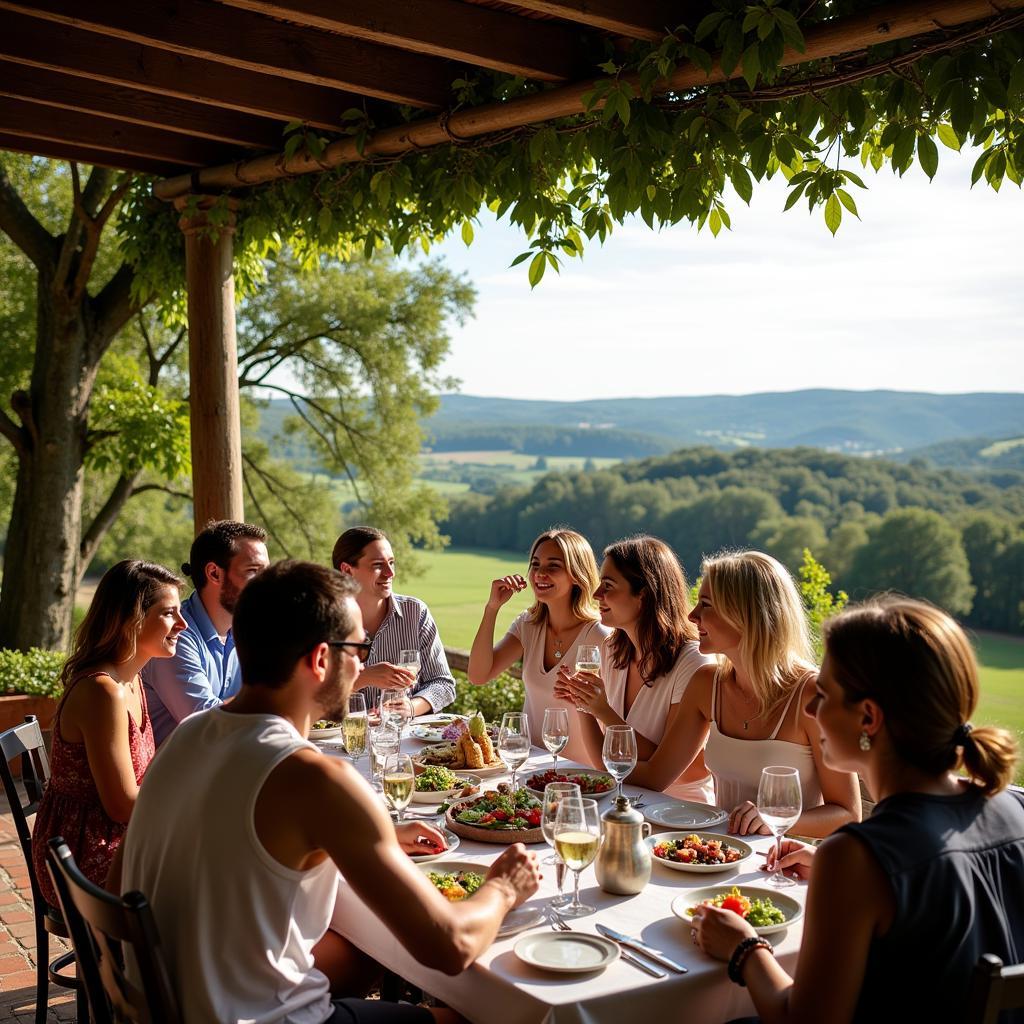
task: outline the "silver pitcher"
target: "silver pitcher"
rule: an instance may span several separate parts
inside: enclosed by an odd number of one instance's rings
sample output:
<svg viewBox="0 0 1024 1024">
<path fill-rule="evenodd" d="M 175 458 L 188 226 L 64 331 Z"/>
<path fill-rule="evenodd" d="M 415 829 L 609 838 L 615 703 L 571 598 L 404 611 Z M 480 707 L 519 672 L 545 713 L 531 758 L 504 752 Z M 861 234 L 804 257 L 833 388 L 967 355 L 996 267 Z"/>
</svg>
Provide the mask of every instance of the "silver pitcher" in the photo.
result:
<svg viewBox="0 0 1024 1024">
<path fill-rule="evenodd" d="M 651 827 L 639 812 L 632 808 L 626 796 L 618 796 L 615 801 L 613 807 L 602 815 L 602 833 L 603 839 L 595 864 L 595 871 L 598 882 L 602 889 L 611 893 L 629 895 L 640 893 L 649 880 L 651 873 L 651 854 L 644 839 L 651 834 Z"/>
</svg>

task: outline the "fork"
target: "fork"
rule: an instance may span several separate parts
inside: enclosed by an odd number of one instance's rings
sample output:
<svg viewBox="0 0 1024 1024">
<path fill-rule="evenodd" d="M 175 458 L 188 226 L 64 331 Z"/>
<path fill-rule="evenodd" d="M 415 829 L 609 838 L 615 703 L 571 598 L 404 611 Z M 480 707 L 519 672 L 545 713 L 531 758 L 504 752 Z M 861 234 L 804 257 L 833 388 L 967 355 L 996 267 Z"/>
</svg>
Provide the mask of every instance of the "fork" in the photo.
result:
<svg viewBox="0 0 1024 1024">
<path fill-rule="evenodd" d="M 638 809 L 644 806 L 646 800 L 642 793 L 637 793 L 633 798 L 629 798 L 631 806 L 635 809 Z"/>
<path fill-rule="evenodd" d="M 667 978 L 667 973 L 649 965 L 625 949 L 618 944 L 620 957 L 626 962 L 655 978 Z M 549 924 L 552 931 L 575 932 L 558 914 L 554 908 L 549 908 L 550 919 Z"/>
</svg>

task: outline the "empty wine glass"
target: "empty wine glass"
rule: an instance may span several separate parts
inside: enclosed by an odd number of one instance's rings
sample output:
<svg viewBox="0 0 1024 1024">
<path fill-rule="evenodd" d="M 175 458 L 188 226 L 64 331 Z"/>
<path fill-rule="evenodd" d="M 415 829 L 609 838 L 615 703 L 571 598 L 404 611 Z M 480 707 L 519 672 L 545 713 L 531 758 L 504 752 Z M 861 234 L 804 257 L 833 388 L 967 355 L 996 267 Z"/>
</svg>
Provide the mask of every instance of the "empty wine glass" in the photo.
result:
<svg viewBox="0 0 1024 1024">
<path fill-rule="evenodd" d="M 544 790 L 541 826 L 545 841 L 553 848 L 555 844 L 555 829 L 558 807 L 563 798 L 582 798 L 579 784 L 564 782 L 548 783 Z M 556 865 L 556 879 L 558 895 L 550 901 L 552 906 L 562 906 L 570 900 L 562 893 L 565 866 L 563 861 L 553 852 L 542 863 Z"/>
<path fill-rule="evenodd" d="M 635 768 L 637 761 L 637 749 L 635 732 L 632 727 L 624 725 L 614 725 L 607 728 L 604 736 L 603 747 L 603 761 L 607 770 L 616 780 L 618 787 L 617 796 L 622 797 L 622 782 Z"/>
<path fill-rule="evenodd" d="M 557 772 L 557 764 L 558 754 L 566 747 L 569 737 L 569 721 L 567 709 L 563 708 L 549 708 L 545 710 L 542 729 L 542 737 L 544 745 L 554 758 L 553 771 Z"/>
<path fill-rule="evenodd" d="M 406 754 L 396 754 L 386 758 L 383 777 L 383 791 L 385 799 L 390 808 L 397 811 L 397 821 L 402 822 L 405 809 L 411 800 L 414 783 L 414 770 L 411 757 Z"/>
<path fill-rule="evenodd" d="M 767 881 L 770 885 L 781 888 L 794 885 L 795 881 L 786 877 L 779 866 L 782 835 L 799 819 L 802 808 L 802 794 L 798 769 L 786 766 L 769 766 L 762 769 L 757 796 L 757 808 L 762 821 L 772 830 L 776 840 L 776 869 Z"/>
<path fill-rule="evenodd" d="M 379 782 L 383 789 L 383 770 L 387 758 L 399 752 L 400 744 L 400 727 L 397 721 L 391 718 L 382 721 L 378 727 L 372 730 L 370 737 L 370 748 L 373 761 L 372 770 L 373 779 Z"/>
<path fill-rule="evenodd" d="M 413 708 L 411 700 L 406 691 L 396 690 L 384 690 L 381 695 L 380 710 L 380 715 L 382 723 L 388 716 L 399 721 L 399 730 L 403 732 L 413 717 Z"/>
<path fill-rule="evenodd" d="M 565 865 L 574 872 L 574 895 L 571 903 L 559 909 L 559 915 L 574 917 L 594 912 L 594 907 L 581 903 L 579 896 L 579 881 L 581 871 L 593 862 L 596 857 L 600 842 L 600 822 L 596 800 L 568 796 L 559 801 L 554 830 L 555 834 L 555 850 Z"/>
<path fill-rule="evenodd" d="M 342 722 L 342 730 L 346 751 L 356 764 L 364 752 L 367 746 L 368 720 L 365 699 L 363 693 L 355 693 L 349 696 L 347 712 Z"/>
<path fill-rule="evenodd" d="M 498 753 L 509 769 L 512 777 L 512 790 L 516 790 L 516 777 L 518 769 L 528 759 L 531 745 L 530 733 L 527 715 L 522 712 L 507 712 L 503 714 L 498 736 Z"/>
</svg>

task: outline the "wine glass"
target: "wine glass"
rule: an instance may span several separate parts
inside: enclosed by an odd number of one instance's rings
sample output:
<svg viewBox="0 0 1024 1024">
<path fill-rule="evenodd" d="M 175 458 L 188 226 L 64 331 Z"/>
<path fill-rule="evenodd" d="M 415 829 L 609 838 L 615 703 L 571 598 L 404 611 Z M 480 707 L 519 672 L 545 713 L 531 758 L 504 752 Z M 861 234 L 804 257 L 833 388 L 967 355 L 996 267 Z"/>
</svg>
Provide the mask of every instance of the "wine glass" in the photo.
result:
<svg viewBox="0 0 1024 1024">
<path fill-rule="evenodd" d="M 512 778 L 512 791 L 516 790 L 516 772 L 529 757 L 531 742 L 527 714 L 522 712 L 507 712 L 503 714 L 498 736 L 498 753 L 510 771 Z"/>
<path fill-rule="evenodd" d="M 634 729 L 626 725 L 613 725 L 606 729 L 603 742 L 603 761 L 607 770 L 616 780 L 618 787 L 617 796 L 621 797 L 623 780 L 635 769 L 637 761 L 637 747 Z"/>
<path fill-rule="evenodd" d="M 419 649 L 400 650 L 397 663 L 398 667 L 413 670 L 414 676 L 418 676 L 421 665 L 421 658 Z"/>
<path fill-rule="evenodd" d="M 400 736 L 413 717 L 413 710 L 412 701 L 405 690 L 384 690 L 381 695 L 380 710 L 380 715 L 382 723 L 388 716 L 399 722 Z"/>
<path fill-rule="evenodd" d="M 580 785 L 573 783 L 556 782 L 548 784 L 544 789 L 541 828 L 545 840 L 553 849 L 555 844 L 555 826 L 558 808 L 561 801 L 567 798 L 581 799 Z M 556 865 L 556 880 L 559 894 L 550 901 L 552 906 L 561 906 L 568 902 L 569 898 L 563 894 L 562 889 L 564 877 L 565 863 L 553 852 L 542 863 Z"/>
<path fill-rule="evenodd" d="M 549 708 L 545 710 L 542 729 L 542 737 L 544 745 L 554 758 L 553 771 L 557 772 L 557 762 L 558 754 L 566 747 L 569 736 L 569 721 L 567 709 L 563 708 Z"/>
<path fill-rule="evenodd" d="M 757 809 L 762 820 L 772 831 L 776 839 L 776 869 L 767 881 L 770 885 L 781 888 L 794 885 L 795 881 L 786 877 L 778 865 L 781 855 L 781 837 L 799 819 L 802 809 L 802 794 L 798 769 L 785 766 L 769 766 L 762 769 L 757 796 Z"/>
<path fill-rule="evenodd" d="M 563 916 L 575 917 L 594 912 L 594 907 L 581 903 L 579 897 L 579 880 L 581 871 L 593 862 L 596 857 L 600 842 L 600 822 L 596 801 L 585 798 L 565 797 L 559 802 L 554 829 L 555 837 L 555 850 L 565 865 L 574 872 L 574 893 L 572 902 L 559 909 L 558 913 Z"/>
<path fill-rule="evenodd" d="M 372 773 L 374 780 L 379 780 L 383 789 L 383 774 L 385 762 L 388 757 L 398 753 L 400 748 L 400 727 L 398 721 L 390 718 L 382 721 L 380 725 L 370 733 L 370 747 L 373 760 Z"/>
<path fill-rule="evenodd" d="M 349 696 L 347 712 L 342 722 L 342 730 L 346 750 L 354 763 L 358 763 L 358 759 L 365 753 L 367 745 L 368 719 L 365 698 L 362 693 L 355 693 Z"/>
<path fill-rule="evenodd" d="M 385 762 L 383 778 L 383 790 L 386 801 L 390 808 L 397 811 L 397 821 L 402 823 L 404 811 L 411 799 L 414 783 L 414 768 L 410 755 L 400 753 L 388 757 Z"/>
<path fill-rule="evenodd" d="M 576 652 L 575 673 L 589 672 L 600 675 L 601 667 L 600 648 L 596 645 L 579 645 Z M 588 713 L 587 708 L 577 705 L 576 710 L 582 713 Z"/>
</svg>

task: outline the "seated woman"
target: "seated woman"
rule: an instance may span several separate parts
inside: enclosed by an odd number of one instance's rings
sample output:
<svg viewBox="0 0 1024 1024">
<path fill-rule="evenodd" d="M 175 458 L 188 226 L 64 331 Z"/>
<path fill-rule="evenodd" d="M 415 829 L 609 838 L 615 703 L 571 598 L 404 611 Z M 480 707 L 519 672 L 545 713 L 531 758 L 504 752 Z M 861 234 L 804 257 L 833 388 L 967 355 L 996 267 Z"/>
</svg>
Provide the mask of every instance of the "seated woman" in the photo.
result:
<svg viewBox="0 0 1024 1024">
<path fill-rule="evenodd" d="M 687 617 L 690 610 L 687 580 L 672 549 L 657 538 L 644 536 L 622 540 L 605 549 L 596 596 L 603 625 L 614 629 L 606 643 L 601 675 L 581 673 L 577 676 L 569 665 L 561 668 L 556 694 L 590 712 L 581 722 L 591 764 L 602 765 L 603 730 L 612 725 L 630 724 L 636 733 L 639 763 L 629 778 L 630 783 L 700 802 L 714 802 L 713 782 L 705 766 L 701 749 L 691 756 L 670 739 L 681 711 L 683 695 L 692 681 L 700 678 L 710 687 L 714 661 L 699 652 L 696 629 Z"/>
<path fill-rule="evenodd" d="M 702 906 L 693 919 L 696 945 L 717 959 L 730 960 L 730 978 L 746 986 L 763 1021 L 961 1021 L 966 1019 L 970 974 L 981 953 L 993 953 L 1007 962 L 1021 961 L 1024 936 L 1024 794 L 1005 790 L 1014 775 L 1015 743 L 1006 730 L 970 725 L 980 689 L 973 648 L 957 624 L 942 611 L 921 601 L 889 597 L 845 611 L 825 624 L 826 656 L 808 712 L 816 718 L 823 738 L 825 759 L 833 769 L 862 773 L 878 802 L 868 821 L 847 825 L 815 850 L 786 840 L 780 865 L 810 880 L 802 944 L 794 979 L 784 972 L 746 922 L 732 912 Z"/>
<path fill-rule="evenodd" d="M 493 639 L 498 610 L 527 585 L 522 576 L 514 575 L 492 581 L 490 594 L 471 650 L 467 674 L 471 684 L 485 685 L 522 657 L 522 676 L 526 692 L 525 707 L 534 743 L 539 744 L 546 708 L 565 708 L 569 716 L 569 739 L 562 756 L 577 762 L 594 763 L 588 755 L 576 706 L 556 697 L 554 691 L 558 670 L 563 663 L 574 665 L 578 645 L 601 645 L 609 631 L 600 624 L 593 597 L 598 581 L 596 561 L 588 541 L 577 532 L 566 529 L 552 529 L 540 534 L 531 547 L 528 576 L 536 602 L 513 621 L 505 635 L 496 646 Z"/>
<path fill-rule="evenodd" d="M 353 692 L 363 692 L 369 711 L 376 707 L 383 691 L 407 691 L 412 701 L 414 716 L 442 710 L 455 699 L 455 684 L 435 622 L 426 604 L 414 597 L 392 593 L 397 564 L 386 533 L 376 528 L 360 526 L 348 529 L 336 541 L 332 556 L 333 567 L 354 578 L 360 585 L 357 601 L 361 609 L 364 628 L 373 645 Z M 396 663 L 402 650 L 418 650 L 420 655 L 419 674 Z"/>
<path fill-rule="evenodd" d="M 47 841 L 63 835 L 84 875 L 102 887 L 134 807 L 142 778 L 156 750 L 139 670 L 152 658 L 169 658 L 175 654 L 178 636 L 187 625 L 180 613 L 181 578 L 160 565 L 128 559 L 113 566 L 101 579 L 90 607 L 76 634 L 74 648 L 62 671 L 63 694 L 54 719 L 51 758 L 51 777 L 42 797 L 34 825 L 32 847 L 35 873 L 44 898 L 54 907 L 59 903 L 46 867 Z"/>
</svg>

